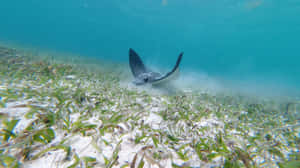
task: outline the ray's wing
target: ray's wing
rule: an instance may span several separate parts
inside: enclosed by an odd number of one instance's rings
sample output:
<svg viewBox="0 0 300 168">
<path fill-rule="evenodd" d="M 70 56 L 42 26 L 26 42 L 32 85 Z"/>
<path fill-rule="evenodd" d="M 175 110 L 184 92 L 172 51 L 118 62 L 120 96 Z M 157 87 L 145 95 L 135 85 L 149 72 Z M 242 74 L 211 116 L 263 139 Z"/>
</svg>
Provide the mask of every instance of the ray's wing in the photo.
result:
<svg viewBox="0 0 300 168">
<path fill-rule="evenodd" d="M 148 72 L 147 71 L 147 69 L 143 63 L 141 59 L 138 55 L 134 50 L 130 48 L 129 51 L 129 62 L 131 70 L 134 76 L 134 77 L 138 77 L 140 74 Z"/>
<path fill-rule="evenodd" d="M 165 75 L 160 78 L 159 78 L 152 82 L 152 84 L 157 85 L 155 84 L 160 84 L 166 82 L 175 78 L 179 75 L 179 66 L 182 59 L 183 53 L 182 51 L 178 57 L 178 58 L 174 67 L 172 70 L 172 71 L 169 72 Z"/>
</svg>

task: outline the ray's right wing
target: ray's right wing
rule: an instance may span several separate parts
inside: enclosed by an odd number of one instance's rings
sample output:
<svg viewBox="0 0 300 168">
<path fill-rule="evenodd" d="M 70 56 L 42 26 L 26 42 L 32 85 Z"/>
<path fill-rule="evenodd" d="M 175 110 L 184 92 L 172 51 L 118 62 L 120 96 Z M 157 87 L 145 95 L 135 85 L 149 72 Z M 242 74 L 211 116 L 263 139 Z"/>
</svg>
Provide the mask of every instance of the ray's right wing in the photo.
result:
<svg viewBox="0 0 300 168">
<path fill-rule="evenodd" d="M 161 84 L 169 81 L 175 78 L 179 75 L 179 66 L 182 59 L 183 53 L 184 52 L 180 53 L 180 55 L 179 55 L 175 65 L 173 69 L 165 75 L 160 78 L 159 78 L 152 82 L 152 84 L 156 85 L 157 84 Z"/>
</svg>

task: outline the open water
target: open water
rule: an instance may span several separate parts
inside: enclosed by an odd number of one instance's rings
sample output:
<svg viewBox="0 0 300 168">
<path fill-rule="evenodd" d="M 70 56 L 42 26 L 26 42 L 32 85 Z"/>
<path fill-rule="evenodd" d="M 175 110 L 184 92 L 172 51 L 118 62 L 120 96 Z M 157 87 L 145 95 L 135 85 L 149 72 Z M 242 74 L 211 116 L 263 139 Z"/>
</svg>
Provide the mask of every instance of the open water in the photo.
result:
<svg viewBox="0 0 300 168">
<path fill-rule="evenodd" d="M 71 52 L 89 57 L 93 57 L 126 63 L 128 59 L 128 48 L 134 48 L 147 63 L 159 69 L 166 70 L 174 65 L 178 55 L 181 51 L 185 52 L 181 67 L 181 75 L 195 74 L 201 74 L 217 81 L 226 87 L 237 88 L 251 92 L 282 95 L 300 95 L 300 14 L 300 0 L 294 0 L 150 0 L 34 0 L 7 0 L 0 3 L 0 40 L 29 46 L 58 51 Z M 195 75 L 189 78 L 198 78 Z M 205 79 L 200 82 L 205 83 Z"/>
</svg>

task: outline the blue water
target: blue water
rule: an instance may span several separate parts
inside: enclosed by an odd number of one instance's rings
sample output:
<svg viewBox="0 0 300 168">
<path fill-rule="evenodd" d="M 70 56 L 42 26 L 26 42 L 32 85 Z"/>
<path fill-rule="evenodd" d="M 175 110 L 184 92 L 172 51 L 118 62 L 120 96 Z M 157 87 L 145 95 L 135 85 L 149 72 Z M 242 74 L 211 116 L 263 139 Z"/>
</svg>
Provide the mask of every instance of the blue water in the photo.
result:
<svg viewBox="0 0 300 168">
<path fill-rule="evenodd" d="M 81 54 L 87 56 L 94 56 L 115 61 L 128 61 L 128 48 L 133 48 L 147 61 L 153 62 L 160 67 L 172 67 L 180 51 L 186 52 L 182 63 L 182 70 L 203 72 L 212 77 L 229 81 L 237 81 L 253 85 L 261 85 L 267 88 L 270 83 L 275 91 L 284 88 L 288 90 L 300 91 L 300 70 L 299 66 L 300 60 L 300 0 L 294 0 L 166 0 L 53 0 L 49 1 L 33 0 L 11 0 L 1 2 L 0 9 L 0 41 L 7 41 L 44 48 Z"/>
</svg>

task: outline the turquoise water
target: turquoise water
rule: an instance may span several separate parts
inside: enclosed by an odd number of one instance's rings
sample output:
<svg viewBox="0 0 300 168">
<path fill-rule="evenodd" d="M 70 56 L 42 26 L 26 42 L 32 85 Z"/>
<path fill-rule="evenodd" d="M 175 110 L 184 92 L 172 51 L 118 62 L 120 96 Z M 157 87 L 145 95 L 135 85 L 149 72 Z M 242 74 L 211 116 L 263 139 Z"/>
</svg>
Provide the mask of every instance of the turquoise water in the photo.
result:
<svg viewBox="0 0 300 168">
<path fill-rule="evenodd" d="M 300 95 L 300 70 L 299 66 L 300 60 L 300 0 L 294 0 L 170 0 L 58 0 L 47 1 L 35 0 L 10 0 L 1 2 L 0 9 L 0 40 L 14 42 L 21 44 L 61 51 L 65 51 L 122 62 L 128 61 L 128 48 L 133 48 L 148 62 L 158 67 L 172 67 L 176 60 L 177 56 L 181 51 L 185 52 L 182 64 L 182 70 L 204 73 L 213 78 L 229 83 L 233 83 L 241 88 L 254 88 L 258 87 L 262 90 L 284 94 Z"/>
</svg>

